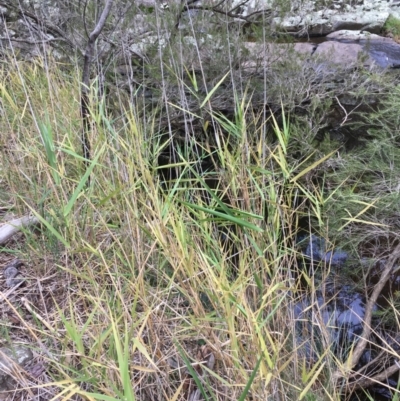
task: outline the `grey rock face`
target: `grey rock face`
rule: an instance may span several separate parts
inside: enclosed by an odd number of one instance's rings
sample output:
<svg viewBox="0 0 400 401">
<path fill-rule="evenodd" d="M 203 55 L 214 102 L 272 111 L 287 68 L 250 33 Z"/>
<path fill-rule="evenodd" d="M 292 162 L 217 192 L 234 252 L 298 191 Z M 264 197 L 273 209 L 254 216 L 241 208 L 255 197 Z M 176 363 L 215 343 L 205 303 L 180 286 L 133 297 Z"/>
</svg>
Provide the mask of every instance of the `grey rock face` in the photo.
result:
<svg viewBox="0 0 400 401">
<path fill-rule="evenodd" d="M 310 35 L 325 35 L 338 30 L 360 30 L 372 33 L 380 33 L 389 15 L 399 17 L 399 9 L 390 1 L 364 1 L 360 4 L 347 5 L 340 1 L 337 2 L 337 7 L 326 8 L 321 10 L 316 9 L 315 2 L 312 1 L 304 2 L 288 16 L 283 18 L 276 17 L 274 20 L 275 25 L 282 27 L 285 31 L 303 36 Z"/>
<path fill-rule="evenodd" d="M 352 65 L 357 64 L 363 51 L 363 47 L 359 44 L 355 43 L 344 43 L 330 41 L 319 44 L 315 52 L 314 51 L 314 56 L 322 55 L 327 57 L 333 63 L 347 65 L 351 64 Z M 368 63 L 371 64 L 372 60 Z"/>
<path fill-rule="evenodd" d="M 0 350 L 0 392 L 3 392 L 12 390 L 16 387 L 16 382 L 13 376 L 15 372 L 26 367 L 29 362 L 33 359 L 33 355 L 32 351 L 28 348 L 22 345 L 13 345 L 15 346 L 1 347 Z"/>
</svg>

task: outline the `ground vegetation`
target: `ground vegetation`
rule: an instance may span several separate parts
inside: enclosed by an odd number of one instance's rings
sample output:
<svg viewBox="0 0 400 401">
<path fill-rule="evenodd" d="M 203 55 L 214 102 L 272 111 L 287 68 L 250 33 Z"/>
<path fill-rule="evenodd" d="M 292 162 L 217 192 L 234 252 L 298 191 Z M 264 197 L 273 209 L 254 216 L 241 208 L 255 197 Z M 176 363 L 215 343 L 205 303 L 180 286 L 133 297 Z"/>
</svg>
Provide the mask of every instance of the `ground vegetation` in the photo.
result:
<svg viewBox="0 0 400 401">
<path fill-rule="evenodd" d="M 150 400 L 339 400 L 362 395 L 380 381 L 395 400 L 399 391 L 390 379 L 397 375 L 398 323 L 396 275 L 399 253 L 399 85 L 398 78 L 375 68 L 347 68 L 304 58 L 294 52 L 286 35 L 269 30 L 270 15 L 262 13 L 261 24 L 251 24 L 251 35 L 233 22 L 232 11 L 200 9 L 204 17 L 187 21 L 188 36 L 179 27 L 182 7 L 169 14 L 144 6 L 151 24 L 161 33 L 145 56 L 114 49 L 113 34 L 117 14 L 112 14 L 101 33 L 89 81 L 85 80 L 85 137 L 92 151 L 82 155 L 82 47 L 75 44 L 76 53 L 71 63 L 47 53 L 25 62 L 12 51 L 1 65 L 0 210 L 4 221 L 30 214 L 36 223 L 2 244 L 0 259 L 3 266 L 18 257 L 23 281 L 12 291 L 6 291 L 2 280 L 1 329 L 3 342 L 27 344 L 35 354 L 33 365 L 17 377 L 16 393 L 27 399 Z M 316 315 L 312 332 L 306 332 L 308 353 L 300 343 L 293 306 L 306 296 L 312 296 L 330 280 L 351 285 L 365 295 L 367 308 L 360 340 L 338 354 L 323 323 L 323 308 L 315 301 Z M 323 237 L 331 250 L 340 248 L 350 255 L 348 262 L 337 271 L 328 260 L 313 262 L 301 250 L 299 235 Z M 278 57 L 269 64 L 245 65 L 248 54 L 243 42 L 249 38 L 255 43 L 270 46 L 275 38 L 289 46 L 284 59 Z M 102 10 L 93 2 L 86 2 L 84 21 L 71 11 L 64 23 L 69 26 L 68 46 L 80 37 L 79 28 L 95 27 Z M 358 364 L 367 347 L 375 348 L 369 370 Z M 121 26 L 128 27 L 129 10 L 117 1 Z M 202 33 L 205 18 L 216 20 L 214 31 Z M 76 32 L 68 23 L 76 20 Z M 81 2 L 70 4 L 80 10 Z M 121 58 L 127 68 L 121 72 Z M 381 301 L 378 314 L 374 306 Z"/>
</svg>

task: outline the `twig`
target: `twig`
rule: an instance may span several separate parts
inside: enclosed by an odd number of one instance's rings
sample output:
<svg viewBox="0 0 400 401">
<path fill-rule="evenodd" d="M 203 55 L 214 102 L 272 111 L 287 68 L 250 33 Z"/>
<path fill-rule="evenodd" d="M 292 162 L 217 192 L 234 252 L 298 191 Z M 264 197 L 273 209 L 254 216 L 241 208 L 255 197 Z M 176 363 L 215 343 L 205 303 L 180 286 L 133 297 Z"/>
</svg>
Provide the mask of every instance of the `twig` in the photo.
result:
<svg viewBox="0 0 400 401">
<path fill-rule="evenodd" d="M 382 359 L 387 352 L 387 350 L 386 349 L 382 349 L 380 353 L 372 360 L 365 365 L 364 365 L 356 372 L 348 377 L 349 380 L 354 380 L 361 375 L 363 375 L 363 372 L 367 371 L 367 369 L 371 366 L 378 366 L 377 364 L 382 362 Z"/>
<path fill-rule="evenodd" d="M 343 120 L 339 126 L 342 127 L 347 120 L 350 115 L 351 114 L 358 108 L 361 106 L 361 103 L 358 105 L 352 110 L 348 113 L 347 112 L 345 108 L 342 105 L 339 100 L 337 96 L 335 96 L 335 98 L 340 107 L 344 112 L 345 114 L 345 118 L 344 116 Z"/>
</svg>

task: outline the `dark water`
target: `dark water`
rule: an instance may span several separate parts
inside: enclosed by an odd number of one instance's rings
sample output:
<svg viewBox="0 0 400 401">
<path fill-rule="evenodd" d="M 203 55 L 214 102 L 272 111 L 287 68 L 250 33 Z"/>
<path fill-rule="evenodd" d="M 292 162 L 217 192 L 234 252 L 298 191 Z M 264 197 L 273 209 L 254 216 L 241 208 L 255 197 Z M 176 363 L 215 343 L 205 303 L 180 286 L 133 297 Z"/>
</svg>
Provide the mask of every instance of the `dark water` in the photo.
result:
<svg viewBox="0 0 400 401">
<path fill-rule="evenodd" d="M 300 297 L 293 307 L 293 316 L 296 327 L 296 345 L 299 355 L 307 361 L 311 366 L 325 356 L 327 351 L 334 354 L 343 363 L 349 356 L 350 351 L 362 333 L 364 328 L 365 309 L 367 300 L 365 294 L 356 290 L 355 285 L 343 284 L 333 278 L 327 277 L 312 294 Z M 365 368 L 364 375 L 373 377 L 379 369 L 386 368 L 395 363 L 394 359 L 389 357 L 389 348 L 394 352 L 400 353 L 400 336 L 397 332 L 397 324 L 393 328 L 388 325 L 382 324 L 382 319 L 375 313 L 388 306 L 388 299 L 393 298 L 393 294 L 400 291 L 400 273 L 394 273 L 388 285 L 384 288 L 377 304 L 373 307 L 372 332 L 369 342 L 354 371 L 359 371 Z M 325 240 L 315 235 L 311 235 L 299 239 L 298 243 L 304 256 L 304 268 L 310 265 L 330 267 L 333 276 L 340 276 L 341 270 L 346 263 L 354 263 L 348 254 L 342 250 L 329 248 Z M 375 400 L 393 400 L 393 394 L 386 386 L 377 384 L 367 388 L 368 397 L 363 391 L 353 394 L 351 400 L 368 400 L 370 396 Z M 369 284 L 372 288 L 379 280 L 380 272 L 385 268 L 385 260 L 377 261 L 365 260 L 358 263 L 365 269 L 372 266 Z M 396 388 L 398 381 L 398 374 L 386 379 L 386 385 Z M 387 349 L 386 359 L 376 359 L 383 349 Z"/>
<path fill-rule="evenodd" d="M 400 68 L 400 45 L 398 44 L 384 42 L 374 41 L 361 41 L 360 43 L 363 45 L 364 49 L 374 60 L 380 67 L 385 68 Z"/>
</svg>

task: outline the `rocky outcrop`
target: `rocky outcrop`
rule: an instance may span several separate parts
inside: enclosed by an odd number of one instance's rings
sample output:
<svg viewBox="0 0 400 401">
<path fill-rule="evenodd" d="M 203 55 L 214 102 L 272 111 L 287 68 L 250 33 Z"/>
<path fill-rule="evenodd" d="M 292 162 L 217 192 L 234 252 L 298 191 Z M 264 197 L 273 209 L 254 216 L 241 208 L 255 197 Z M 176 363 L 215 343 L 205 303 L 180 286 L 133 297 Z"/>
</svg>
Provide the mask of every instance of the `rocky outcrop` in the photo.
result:
<svg viewBox="0 0 400 401">
<path fill-rule="evenodd" d="M 222 4 L 218 1 L 197 0 L 186 9 L 175 2 L 162 2 L 154 0 L 142 0 L 134 4 L 127 4 L 114 11 L 113 21 L 117 24 L 109 37 L 102 42 L 103 51 L 116 46 L 125 46 L 124 53 L 127 49 L 144 57 L 149 46 L 167 41 L 174 28 L 184 30 L 192 27 L 198 33 L 209 33 L 209 26 L 224 22 L 216 17 L 226 12 L 226 22 L 244 24 L 254 23 L 290 33 L 296 36 L 324 36 L 340 30 L 362 31 L 378 34 L 382 32 L 383 25 L 389 16 L 400 17 L 400 8 L 398 2 L 378 0 L 374 1 L 351 2 L 351 7 L 343 0 L 333 1 L 330 7 L 323 8 L 313 1 L 293 1 L 289 10 L 281 10 L 280 1 L 266 0 L 252 0 L 244 4 L 236 0 L 227 0 Z M 23 7 L 17 6 L 13 0 L 0 0 L 0 13 L 2 17 L 0 24 L 0 37 L 3 49 L 12 47 L 24 57 L 31 58 L 51 49 L 57 57 L 61 57 L 61 51 L 71 55 L 71 48 L 79 53 L 85 44 L 84 25 L 82 18 L 77 16 L 83 11 L 71 5 L 53 0 L 36 0 Z M 90 27 L 93 22 L 87 16 L 86 25 Z M 122 22 L 128 27 L 123 29 L 118 24 Z M 117 14 L 125 11 L 122 19 Z M 193 32 L 183 36 L 192 36 Z M 200 10 L 204 6 L 208 10 Z M 165 21 L 170 20 L 169 26 Z"/>
<path fill-rule="evenodd" d="M 200 0 L 195 3 L 196 9 L 178 8 L 178 2 L 165 3 L 153 0 L 143 0 L 132 6 L 127 4 L 125 18 L 131 21 L 123 32 L 118 26 L 110 36 L 100 39 L 101 57 L 104 62 L 111 53 L 113 61 L 119 58 L 124 66 L 127 59 L 137 58 L 140 63 L 152 60 L 150 55 L 166 48 L 173 34 L 174 13 L 177 30 L 181 30 L 182 44 L 186 47 L 182 55 L 182 63 L 195 69 L 204 70 L 202 66 L 209 60 L 213 60 L 222 45 L 219 38 L 208 33 L 208 24 L 215 24 L 218 19 L 211 22 L 213 14 L 220 15 L 221 10 L 225 10 L 229 21 L 243 23 L 253 21 L 266 25 L 269 20 L 274 29 L 283 30 L 297 36 L 328 35 L 325 43 L 297 43 L 293 45 L 270 43 L 262 44 L 250 42 L 239 44 L 243 48 L 237 51 L 239 62 L 244 71 L 251 74 L 287 58 L 288 53 L 299 54 L 299 62 L 310 61 L 319 65 L 326 60 L 334 64 L 348 67 L 377 65 L 384 68 L 400 66 L 399 45 L 391 39 L 378 36 L 389 15 L 400 16 L 400 5 L 393 1 L 372 1 L 352 2 L 352 7 L 340 0 L 332 2 L 331 7 L 319 8 L 316 2 L 292 2 L 284 17 L 280 17 L 279 2 L 271 0 L 252 0 L 244 4 L 235 0 L 228 0 L 222 5 L 218 2 Z M 12 0 L 0 0 L 0 12 L 3 18 L 0 24 L 0 36 L 4 51 L 8 49 L 28 59 L 51 51 L 54 57 L 60 59 L 81 54 L 84 47 L 84 23 L 70 16 L 79 12 L 54 0 L 36 0 L 25 8 L 17 7 Z M 161 18 L 172 21 L 169 25 L 161 22 Z M 118 86 L 130 85 L 125 81 Z M 208 10 L 198 10 L 207 5 Z M 184 33 L 191 26 L 195 29 Z M 72 20 L 75 26 L 71 30 Z"/>
<path fill-rule="evenodd" d="M 231 77 L 221 84 L 210 101 L 213 108 L 229 113 L 233 110 L 232 89 L 246 86 L 256 107 L 264 107 L 265 103 L 279 107 L 280 102 L 285 100 L 285 87 L 290 87 L 290 108 L 309 102 L 314 95 L 321 101 L 340 97 L 341 106 L 346 107 L 347 99 L 353 107 L 356 100 L 344 98 L 345 91 L 355 93 L 362 85 L 369 86 L 360 74 L 353 72 L 363 68 L 380 71 L 400 66 L 400 45 L 393 40 L 371 32 L 379 32 L 388 15 L 398 15 L 400 8 L 394 1 L 357 2 L 333 1 L 330 7 L 317 8 L 316 2 L 298 1 L 290 2 L 290 10 L 280 10 L 273 0 L 252 0 L 244 4 L 229 0 L 224 3 L 202 0 L 183 6 L 174 1 L 166 3 L 150 0 L 138 2 L 118 2 L 120 9 L 114 9 L 109 24 L 99 38 L 97 49 L 99 82 L 108 82 L 111 103 L 115 87 L 124 89 L 151 107 L 167 97 L 170 104 L 181 105 L 170 110 L 169 117 L 181 121 L 185 110 L 200 116 L 199 106 L 206 95 L 229 72 Z M 86 34 L 79 7 L 75 10 L 51 0 L 33 2 L 30 8 L 23 9 L 10 0 L 0 0 L 0 11 L 4 17 L 0 27 L 4 53 L 9 49 L 27 59 L 51 51 L 54 57 L 82 57 L 85 46 Z M 323 40 L 295 39 L 302 43 L 277 43 L 270 30 L 288 30 L 293 36 L 326 35 Z M 245 31 L 244 24 L 254 23 L 269 32 L 270 41 L 255 42 Z M 189 74 L 198 74 L 196 91 L 191 90 L 193 83 Z M 174 65 L 174 71 L 163 69 L 164 65 Z M 87 20 L 86 28 L 93 26 L 94 21 Z M 345 27 L 358 30 L 336 30 Z M 214 29 L 216 24 L 226 28 Z M 285 18 L 278 15 L 285 11 Z M 207 5 L 207 10 L 200 10 Z"/>
<path fill-rule="evenodd" d="M 261 65 L 266 68 L 277 62 L 287 59 L 289 53 L 293 53 L 298 54 L 298 61 L 304 63 L 309 63 L 313 60 L 317 62 L 328 62 L 332 65 L 336 65 L 341 66 L 346 69 L 351 69 L 358 66 L 370 67 L 374 65 L 383 68 L 396 68 L 400 66 L 400 45 L 390 38 L 385 38 L 375 34 L 371 34 L 359 31 L 355 31 L 343 30 L 327 35 L 325 42 L 316 43 L 310 42 L 306 43 L 284 44 L 260 44 L 248 42 L 244 45 L 249 53 L 248 59 L 243 63 L 243 67 L 248 70 L 255 69 Z"/>
<path fill-rule="evenodd" d="M 339 30 L 359 30 L 377 34 L 381 33 L 384 25 L 390 14 L 399 19 L 400 15 L 399 3 L 392 1 L 381 0 L 369 1 L 365 0 L 355 5 L 350 5 L 343 1 L 332 2 L 332 6 L 321 9 L 317 9 L 316 2 L 307 2 L 291 11 L 289 16 L 275 18 L 274 23 L 276 27 L 300 37 L 305 36 L 324 36 Z"/>
</svg>

